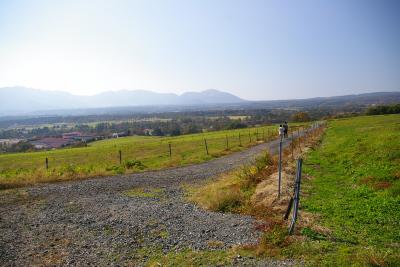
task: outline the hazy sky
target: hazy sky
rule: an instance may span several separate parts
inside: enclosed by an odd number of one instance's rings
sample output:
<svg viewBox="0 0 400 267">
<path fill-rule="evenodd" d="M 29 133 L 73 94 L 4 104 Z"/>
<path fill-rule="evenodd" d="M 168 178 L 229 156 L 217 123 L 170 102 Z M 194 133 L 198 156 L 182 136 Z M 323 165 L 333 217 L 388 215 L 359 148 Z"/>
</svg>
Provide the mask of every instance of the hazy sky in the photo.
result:
<svg viewBox="0 0 400 267">
<path fill-rule="evenodd" d="M 282 99 L 337 95 L 377 91 L 400 91 L 400 1 L 369 0 L 295 1 L 207 0 L 153 1 L 94 1 L 74 0 L 60 1 L 36 1 L 0 0 L 0 87 L 17 85 L 50 90 L 64 90 L 77 94 L 92 94 L 106 90 L 137 89 L 179 93 L 214 88 L 230 92 L 247 99 Z"/>
</svg>

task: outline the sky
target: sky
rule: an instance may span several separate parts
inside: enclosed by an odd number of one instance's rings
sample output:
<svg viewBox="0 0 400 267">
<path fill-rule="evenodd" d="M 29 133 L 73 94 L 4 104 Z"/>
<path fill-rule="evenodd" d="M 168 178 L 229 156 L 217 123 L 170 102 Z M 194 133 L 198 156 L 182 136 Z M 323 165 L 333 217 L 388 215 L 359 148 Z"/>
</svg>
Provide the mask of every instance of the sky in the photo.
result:
<svg viewBox="0 0 400 267">
<path fill-rule="evenodd" d="M 306 0 L 302 1 L 236 0 L 146 0 L 140 1 L 40 0 L 0 0 L 0 87 L 21 86 L 49 90 L 61 90 L 82 95 L 90 95 L 105 91 L 127 89 L 140 89 L 164 92 L 181 93 L 187 91 L 200 91 L 213 88 L 229 92 L 248 100 L 290 99 L 351 94 L 380 91 L 400 91 L 400 1 L 394 0 Z"/>
</svg>

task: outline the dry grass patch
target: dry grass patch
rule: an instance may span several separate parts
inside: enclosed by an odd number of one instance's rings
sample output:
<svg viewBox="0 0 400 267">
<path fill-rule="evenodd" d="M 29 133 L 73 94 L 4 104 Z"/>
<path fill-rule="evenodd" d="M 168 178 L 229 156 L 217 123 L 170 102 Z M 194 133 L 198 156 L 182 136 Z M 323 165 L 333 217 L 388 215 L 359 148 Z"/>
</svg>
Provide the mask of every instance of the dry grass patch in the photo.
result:
<svg viewBox="0 0 400 267">
<path fill-rule="evenodd" d="M 205 209 L 222 212 L 231 212 L 248 213 L 250 209 L 250 200 L 251 196 L 254 192 L 256 185 L 259 183 L 262 176 L 261 173 L 271 171 L 272 160 L 268 153 L 257 158 L 254 166 L 245 166 L 238 170 L 228 173 L 222 175 L 217 178 L 197 186 L 188 187 L 189 196 L 188 197 L 190 201 L 194 202 Z"/>
<path fill-rule="evenodd" d="M 129 197 L 149 198 L 155 198 L 160 199 L 165 197 L 165 189 L 161 188 L 149 188 L 137 187 L 132 189 L 124 191 L 122 194 Z"/>
</svg>

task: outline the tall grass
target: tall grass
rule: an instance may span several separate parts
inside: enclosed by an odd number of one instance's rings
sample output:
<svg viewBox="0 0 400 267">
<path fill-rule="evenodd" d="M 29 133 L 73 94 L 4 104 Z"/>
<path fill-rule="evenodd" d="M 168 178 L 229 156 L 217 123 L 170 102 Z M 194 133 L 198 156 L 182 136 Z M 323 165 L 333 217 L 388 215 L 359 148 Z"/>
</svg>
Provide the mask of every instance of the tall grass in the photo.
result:
<svg viewBox="0 0 400 267">
<path fill-rule="evenodd" d="M 262 178 L 267 166 L 273 166 L 273 160 L 267 152 L 264 155 L 257 157 L 254 165 L 246 165 L 235 171 L 223 175 L 216 180 L 209 181 L 205 184 L 195 186 L 189 189 L 189 199 L 204 208 L 209 210 L 223 212 L 244 212 L 244 210 L 248 208 L 251 195 L 253 194 L 255 187 L 260 181 Z"/>
</svg>

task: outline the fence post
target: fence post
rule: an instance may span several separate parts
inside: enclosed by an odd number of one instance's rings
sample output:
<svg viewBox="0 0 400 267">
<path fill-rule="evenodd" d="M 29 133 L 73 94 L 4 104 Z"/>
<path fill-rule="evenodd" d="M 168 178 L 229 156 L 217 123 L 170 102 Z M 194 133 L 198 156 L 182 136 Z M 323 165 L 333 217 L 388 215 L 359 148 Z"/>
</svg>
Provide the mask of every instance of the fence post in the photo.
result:
<svg viewBox="0 0 400 267">
<path fill-rule="evenodd" d="M 239 146 L 242 147 L 241 136 L 240 131 L 239 134 Z"/>
<path fill-rule="evenodd" d="M 46 156 L 45 162 L 46 170 L 48 170 L 49 166 L 48 162 L 48 158 Z"/>
<path fill-rule="evenodd" d="M 301 145 L 300 130 L 300 126 L 297 131 L 298 133 L 298 144 L 300 152 L 301 154 L 302 152 Z"/>
<path fill-rule="evenodd" d="M 291 197 L 289 201 L 289 202 L 286 212 L 284 216 L 284 220 L 287 220 L 288 218 L 293 205 L 293 197 Z"/>
<path fill-rule="evenodd" d="M 256 128 L 256 142 L 259 140 L 258 135 L 258 128 Z"/>
<path fill-rule="evenodd" d="M 120 149 L 119 152 L 119 163 L 122 164 L 122 153 Z"/>
<path fill-rule="evenodd" d="M 206 151 L 206 154 L 209 155 L 207 142 L 205 138 L 204 141 L 204 143 Z"/>
<path fill-rule="evenodd" d="M 265 130 L 263 129 L 262 133 L 263 139 L 262 137 L 263 141 L 266 141 L 265 136 Z"/>
<path fill-rule="evenodd" d="M 171 143 L 168 144 L 169 150 L 169 156 L 171 160 L 172 154 Z"/>
<path fill-rule="evenodd" d="M 296 180 L 295 185 L 294 203 L 293 206 L 293 213 L 291 223 L 289 229 L 289 234 L 291 235 L 293 233 L 298 214 L 299 203 L 300 197 L 300 188 L 302 172 L 302 160 L 300 157 L 297 162 Z"/>
<path fill-rule="evenodd" d="M 281 179 L 282 163 L 282 136 L 280 137 L 279 148 L 279 162 L 278 179 L 278 199 L 280 198 L 281 190 Z"/>
<path fill-rule="evenodd" d="M 249 136 L 250 144 L 252 142 L 250 130 L 249 131 Z"/>
<path fill-rule="evenodd" d="M 227 134 L 226 136 L 226 150 L 228 150 L 229 149 L 228 136 Z"/>
<path fill-rule="evenodd" d="M 291 145 L 291 149 L 292 161 L 294 158 L 294 142 L 293 144 L 294 140 L 293 137 L 293 133 L 291 133 L 291 142 L 290 147 Z"/>
</svg>

